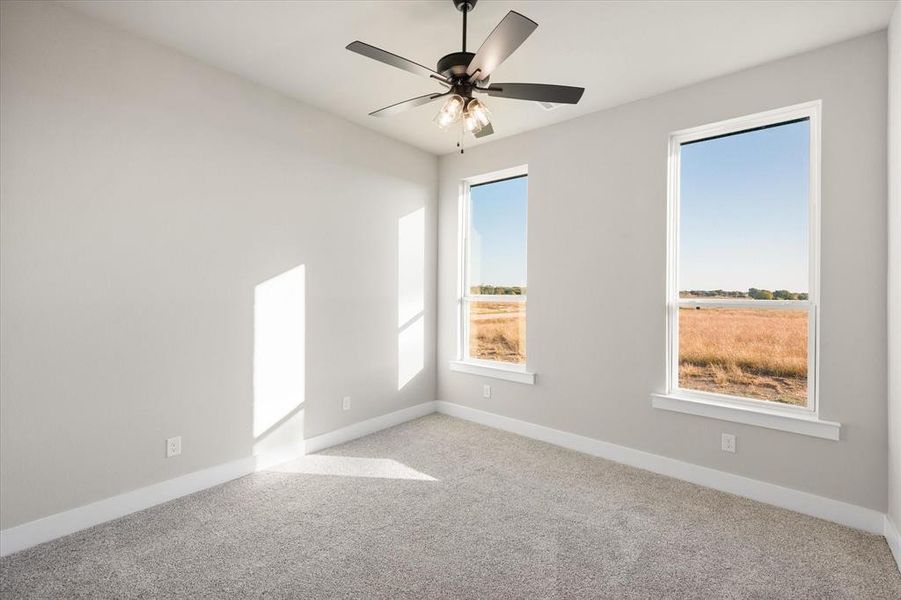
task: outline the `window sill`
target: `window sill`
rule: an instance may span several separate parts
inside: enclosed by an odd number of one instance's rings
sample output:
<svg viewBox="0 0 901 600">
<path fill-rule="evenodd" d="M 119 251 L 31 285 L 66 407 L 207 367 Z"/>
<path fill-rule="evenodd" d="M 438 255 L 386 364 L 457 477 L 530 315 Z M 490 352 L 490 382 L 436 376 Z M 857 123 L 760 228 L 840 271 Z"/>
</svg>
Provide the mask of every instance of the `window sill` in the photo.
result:
<svg viewBox="0 0 901 600">
<path fill-rule="evenodd" d="M 814 415 L 791 414 L 776 410 L 769 410 L 764 407 L 742 407 L 722 402 L 681 397 L 673 394 L 651 394 L 651 401 L 654 408 L 706 417 L 789 432 L 836 441 L 840 439 L 841 424 L 836 422 L 821 420 Z"/>
<path fill-rule="evenodd" d="M 460 361 L 450 361 L 450 369 L 453 371 L 494 378 L 531 385 L 535 382 L 536 373 L 528 371 L 524 368 L 496 366 Z"/>
</svg>

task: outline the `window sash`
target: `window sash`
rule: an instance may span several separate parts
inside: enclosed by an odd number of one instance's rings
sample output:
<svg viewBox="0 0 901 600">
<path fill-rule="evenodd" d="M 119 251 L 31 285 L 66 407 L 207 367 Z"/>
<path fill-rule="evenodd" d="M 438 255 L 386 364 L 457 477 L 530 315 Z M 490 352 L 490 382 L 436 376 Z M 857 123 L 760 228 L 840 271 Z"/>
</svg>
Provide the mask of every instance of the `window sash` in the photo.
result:
<svg viewBox="0 0 901 600">
<path fill-rule="evenodd" d="M 713 401 L 769 411 L 818 415 L 819 369 L 819 329 L 820 203 L 820 177 L 821 101 L 818 100 L 672 133 L 669 140 L 667 221 L 668 249 L 667 274 L 667 361 L 666 384 L 667 392 L 694 399 Z M 679 243 L 680 159 L 682 145 L 731 134 L 739 134 L 764 127 L 785 124 L 802 119 L 809 119 L 808 247 L 808 300 L 778 300 L 682 298 L 678 287 Z M 679 387 L 679 309 L 688 307 L 729 308 L 746 308 L 776 310 L 808 310 L 807 405 L 801 407 L 752 398 L 713 392 L 706 392 Z"/>
<path fill-rule="evenodd" d="M 529 176 L 526 164 L 492 173 L 468 178 L 461 182 L 460 195 L 459 221 L 461 225 L 459 238 L 461 251 L 459 257 L 460 274 L 458 299 L 459 298 L 458 356 L 462 361 L 510 370 L 526 370 L 526 365 L 501 361 L 488 360 L 470 356 L 469 340 L 470 332 L 469 305 L 475 301 L 510 302 L 527 303 L 527 295 L 503 295 L 472 294 L 469 278 L 470 242 L 470 234 L 472 207 L 471 187 L 522 177 Z"/>
</svg>

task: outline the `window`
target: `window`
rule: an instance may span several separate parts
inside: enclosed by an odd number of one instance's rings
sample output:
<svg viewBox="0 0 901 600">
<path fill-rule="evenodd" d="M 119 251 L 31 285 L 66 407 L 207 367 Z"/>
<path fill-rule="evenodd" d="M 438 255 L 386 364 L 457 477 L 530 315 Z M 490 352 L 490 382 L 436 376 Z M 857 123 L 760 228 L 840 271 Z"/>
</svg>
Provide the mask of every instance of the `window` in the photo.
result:
<svg viewBox="0 0 901 600">
<path fill-rule="evenodd" d="M 461 245 L 460 357 L 463 364 L 525 372 L 527 356 L 526 337 L 527 281 L 527 192 L 528 182 L 525 167 L 510 170 L 464 181 L 462 188 L 461 214 L 462 234 Z"/>
<path fill-rule="evenodd" d="M 816 410 L 818 239 L 819 102 L 815 102 L 676 133 L 670 139 L 668 314 L 668 394 L 686 398 L 797 412 Z"/>
</svg>

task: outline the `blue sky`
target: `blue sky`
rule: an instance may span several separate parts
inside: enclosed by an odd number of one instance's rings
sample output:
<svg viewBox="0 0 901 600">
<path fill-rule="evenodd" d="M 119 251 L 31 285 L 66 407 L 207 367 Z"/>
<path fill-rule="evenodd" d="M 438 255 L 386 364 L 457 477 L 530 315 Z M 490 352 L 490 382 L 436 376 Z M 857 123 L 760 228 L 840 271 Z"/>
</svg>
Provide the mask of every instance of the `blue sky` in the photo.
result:
<svg viewBox="0 0 901 600">
<path fill-rule="evenodd" d="M 681 189 L 679 290 L 716 289 L 746 291 L 751 287 L 798 292 L 808 292 L 808 168 L 809 121 L 805 121 L 686 145 L 681 150 Z M 471 188 L 470 285 L 526 286 L 527 178 L 519 178 Z"/>
<path fill-rule="evenodd" d="M 808 292 L 808 209 L 809 121 L 805 121 L 681 146 L 681 163 L 679 290 L 707 290 L 716 289 L 745 291 L 751 287 L 773 290 L 782 289 L 797 292 Z"/>
<path fill-rule="evenodd" d="M 526 286 L 527 206 L 527 178 L 524 177 L 471 187 L 470 276 L 470 285 Z"/>
</svg>

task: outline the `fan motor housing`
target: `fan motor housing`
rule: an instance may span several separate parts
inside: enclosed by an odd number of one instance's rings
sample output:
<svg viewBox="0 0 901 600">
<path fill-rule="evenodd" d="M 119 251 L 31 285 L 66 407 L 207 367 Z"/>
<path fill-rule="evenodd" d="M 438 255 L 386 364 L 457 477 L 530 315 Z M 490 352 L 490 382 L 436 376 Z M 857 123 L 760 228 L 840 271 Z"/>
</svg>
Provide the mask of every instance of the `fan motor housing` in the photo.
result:
<svg viewBox="0 0 901 600">
<path fill-rule="evenodd" d="M 452 79 L 461 77 L 465 75 L 468 66 L 476 54 L 469 52 L 456 52 L 444 56 L 438 61 L 436 70 L 445 77 Z"/>
</svg>

